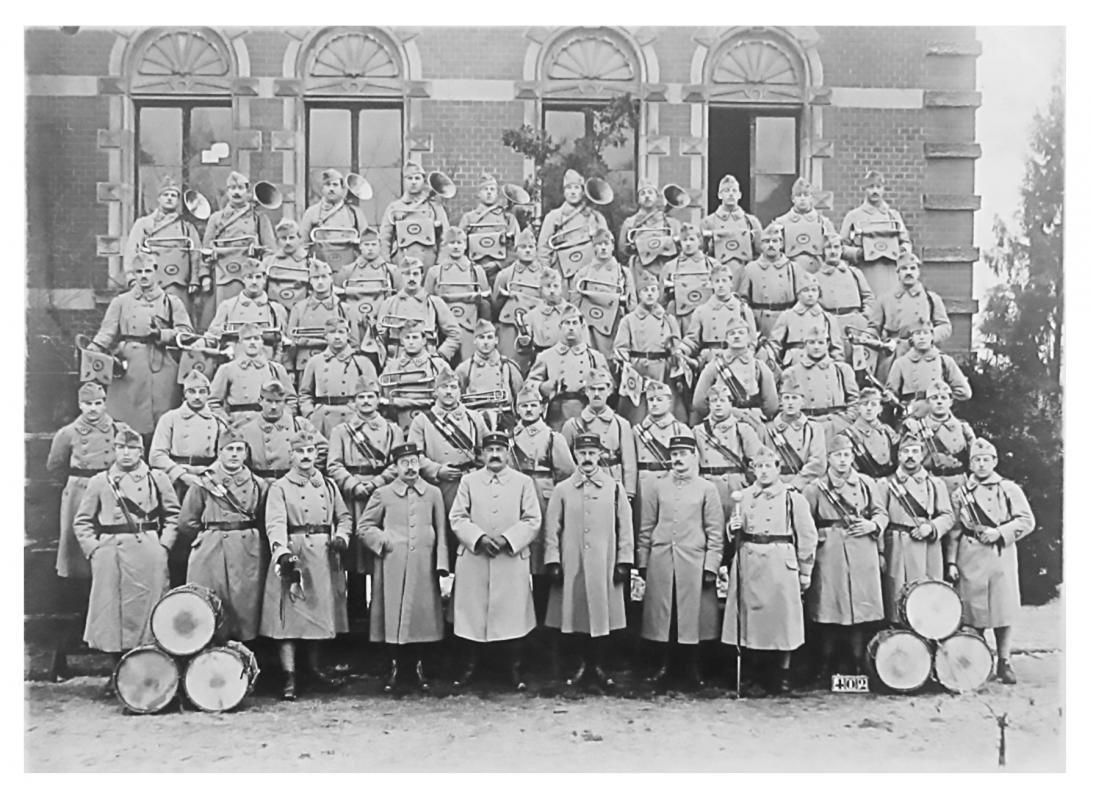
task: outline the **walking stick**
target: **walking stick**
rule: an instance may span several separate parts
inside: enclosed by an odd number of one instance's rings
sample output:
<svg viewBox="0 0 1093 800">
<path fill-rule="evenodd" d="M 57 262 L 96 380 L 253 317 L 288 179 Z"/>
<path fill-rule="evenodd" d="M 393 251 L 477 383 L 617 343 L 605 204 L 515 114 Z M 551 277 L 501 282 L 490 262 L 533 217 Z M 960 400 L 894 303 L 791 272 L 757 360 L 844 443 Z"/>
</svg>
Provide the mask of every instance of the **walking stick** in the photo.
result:
<svg viewBox="0 0 1093 800">
<path fill-rule="evenodd" d="M 742 571 L 741 566 L 741 556 L 742 550 L 738 541 L 735 553 L 738 579 L 736 589 L 736 695 L 736 700 L 741 698 L 742 679 L 741 606 Z M 742 515 L 739 509 L 739 504 L 744 494 L 738 490 L 731 493 L 731 498 L 736 505 L 731 518 L 742 522 Z"/>
</svg>

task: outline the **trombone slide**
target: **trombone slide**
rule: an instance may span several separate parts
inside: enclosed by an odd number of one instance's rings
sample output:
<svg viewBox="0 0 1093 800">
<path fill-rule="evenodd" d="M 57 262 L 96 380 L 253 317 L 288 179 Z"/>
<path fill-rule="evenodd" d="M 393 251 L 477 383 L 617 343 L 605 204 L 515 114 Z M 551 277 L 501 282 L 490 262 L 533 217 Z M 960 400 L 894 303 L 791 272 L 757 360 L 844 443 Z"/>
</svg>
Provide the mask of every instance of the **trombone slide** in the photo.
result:
<svg viewBox="0 0 1093 800">
<path fill-rule="evenodd" d="M 378 381 L 382 387 L 410 387 L 416 385 L 420 386 L 429 382 L 431 378 L 430 374 L 425 370 L 406 370 L 408 371 L 380 374 Z M 432 387 L 428 387 L 430 393 Z"/>
</svg>

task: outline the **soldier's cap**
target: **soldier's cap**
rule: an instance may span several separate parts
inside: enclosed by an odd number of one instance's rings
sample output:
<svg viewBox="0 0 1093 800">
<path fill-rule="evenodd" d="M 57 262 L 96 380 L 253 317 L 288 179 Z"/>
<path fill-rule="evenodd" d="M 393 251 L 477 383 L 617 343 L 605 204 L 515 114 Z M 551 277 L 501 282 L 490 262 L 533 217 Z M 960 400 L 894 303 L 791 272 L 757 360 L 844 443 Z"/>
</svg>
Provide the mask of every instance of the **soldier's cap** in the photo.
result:
<svg viewBox="0 0 1093 800">
<path fill-rule="evenodd" d="M 315 258 L 308 258 L 309 278 L 314 278 L 326 275 L 333 275 L 332 267 L 326 262 Z"/>
<path fill-rule="evenodd" d="M 840 236 L 837 232 L 832 231 L 824 234 L 824 240 L 825 244 L 835 244 L 842 245 L 842 240 Z"/>
<path fill-rule="evenodd" d="M 885 176 L 880 171 L 874 170 L 869 170 L 864 174 L 862 181 L 862 186 L 879 185 L 885 185 Z"/>
<path fill-rule="evenodd" d="M 660 290 L 660 283 L 656 275 L 646 270 L 641 270 L 636 278 L 637 290 L 640 291 L 649 287 Z"/>
<path fill-rule="evenodd" d="M 921 262 L 911 249 L 902 247 L 897 257 L 897 268 L 907 266 L 917 266 L 921 267 Z"/>
<path fill-rule="evenodd" d="M 829 441 L 827 448 L 829 454 L 840 451 L 853 449 L 853 445 L 849 437 L 844 433 L 838 433 Z"/>
<path fill-rule="evenodd" d="M 712 281 L 716 277 L 732 277 L 732 270 L 728 265 L 720 262 L 715 262 L 710 269 L 710 277 Z"/>
<path fill-rule="evenodd" d="M 444 244 L 449 244 L 460 241 L 465 241 L 467 237 L 466 232 L 461 228 L 457 226 L 452 226 L 445 231 L 443 239 Z"/>
<path fill-rule="evenodd" d="M 638 193 L 645 189 L 650 189 L 659 194 L 659 190 L 656 183 L 647 178 L 643 178 L 638 181 L 635 192 Z"/>
<path fill-rule="evenodd" d="M 380 384 L 376 379 L 363 376 L 359 376 L 355 382 L 353 392 L 355 397 L 366 393 L 370 393 L 378 395 L 382 393 Z"/>
<path fill-rule="evenodd" d="M 414 269 L 424 272 L 424 264 L 420 259 L 411 256 L 407 256 L 400 259 L 399 266 L 400 271 L 405 272 Z"/>
<path fill-rule="evenodd" d="M 246 322 L 241 325 L 237 331 L 239 340 L 242 340 L 246 338 L 255 337 L 261 338 L 263 335 L 263 327 L 255 322 Z"/>
<path fill-rule="evenodd" d="M 902 451 L 910 447 L 917 447 L 921 449 L 924 447 L 923 439 L 916 433 L 908 431 L 908 432 L 903 433 L 899 441 L 898 450 Z"/>
<path fill-rule="evenodd" d="M 477 337 L 488 334 L 496 334 L 496 327 L 490 320 L 480 319 L 476 324 L 474 331 L 474 336 Z"/>
<path fill-rule="evenodd" d="M 449 366 L 445 365 L 436 373 L 434 385 L 437 389 L 443 386 L 453 383 L 459 385 L 459 379 L 456 373 Z"/>
<path fill-rule="evenodd" d="M 497 177 L 489 173 L 485 172 L 481 174 L 478 186 L 479 189 L 483 189 L 491 186 L 497 187 L 499 183 Z"/>
<path fill-rule="evenodd" d="M 600 228 L 592 235 L 592 242 L 596 243 L 604 241 L 612 242 L 614 241 L 614 237 L 610 230 L 604 228 Z"/>
<path fill-rule="evenodd" d="M 291 233 L 298 233 L 300 229 L 297 220 L 286 218 L 282 218 L 275 227 L 275 234 L 279 236 L 285 235 Z"/>
<path fill-rule="evenodd" d="M 242 444 L 246 447 L 247 443 L 241 429 L 234 427 L 228 427 L 220 432 L 217 442 L 217 450 L 222 450 L 226 447 L 233 444 Z"/>
<path fill-rule="evenodd" d="M 605 385 L 612 389 L 614 385 L 614 381 L 608 368 L 599 367 L 590 371 L 588 379 L 588 386 L 592 387 Z"/>
<path fill-rule="evenodd" d="M 227 177 L 225 186 L 237 185 L 246 186 L 250 186 L 250 179 L 245 175 L 237 171 L 232 171 Z"/>
<path fill-rule="evenodd" d="M 104 387 L 100 384 L 94 381 L 84 382 L 79 388 L 77 395 L 79 402 L 89 402 L 100 399 L 105 399 L 106 395 Z"/>
<path fill-rule="evenodd" d="M 521 404 L 531 402 L 542 403 L 542 398 L 539 389 L 539 382 L 535 381 L 529 381 L 522 386 L 516 396 L 515 401 L 518 406 Z"/>
<path fill-rule="evenodd" d="M 797 376 L 792 370 L 788 370 L 783 374 L 779 391 L 779 395 L 785 395 L 789 394 L 796 395 L 803 395 L 803 389 Z"/>
<path fill-rule="evenodd" d="M 493 446 L 499 446 L 507 449 L 510 444 L 509 436 L 505 433 L 500 431 L 491 431 L 483 436 L 482 443 L 483 449 Z"/>
<path fill-rule="evenodd" d="M 791 191 L 791 197 L 796 197 L 803 194 L 812 194 L 813 189 L 809 181 L 804 178 L 799 177 L 793 183 Z"/>
<path fill-rule="evenodd" d="M 735 314 L 731 316 L 726 325 L 726 334 L 738 329 L 751 330 L 746 320 L 738 314 Z"/>
<path fill-rule="evenodd" d="M 403 168 L 403 175 L 408 176 L 417 174 L 424 175 L 426 170 L 419 164 L 414 162 L 407 162 Z"/>
<path fill-rule="evenodd" d="M 576 185 L 583 186 L 585 182 L 584 178 L 575 170 L 571 169 L 567 169 L 563 177 L 563 186 Z"/>
<path fill-rule="evenodd" d="M 391 463 L 396 463 L 399 459 L 412 456 L 420 456 L 422 452 L 418 445 L 413 442 L 406 442 L 395 446 L 391 450 L 389 456 Z"/>
<path fill-rule="evenodd" d="M 784 238 L 784 228 L 776 222 L 771 222 L 762 232 L 761 238 L 765 240 L 769 238 Z"/>
<path fill-rule="evenodd" d="M 820 284 L 815 274 L 811 273 L 805 273 L 799 277 L 796 289 L 796 294 L 799 295 L 804 289 L 813 289 L 820 290 Z"/>
<path fill-rule="evenodd" d="M 136 446 L 143 447 L 143 442 L 139 433 L 127 425 L 119 423 L 116 429 L 113 441 L 113 445 L 132 446 Z"/>
<path fill-rule="evenodd" d="M 718 378 L 711 384 L 707 392 L 707 398 L 720 397 L 724 396 L 731 400 L 732 396 L 732 393 L 727 384 L 726 384 Z"/>
<path fill-rule="evenodd" d="M 266 382 L 261 386 L 260 393 L 260 398 L 279 400 L 285 399 L 288 395 L 288 391 L 285 385 L 279 380 L 273 379 Z"/>
<path fill-rule="evenodd" d="M 348 320 L 341 317 L 330 317 L 324 323 L 324 330 L 327 334 L 331 334 L 341 330 L 349 331 L 349 324 Z"/>
<path fill-rule="evenodd" d="M 779 454 L 773 449 L 762 445 L 755 453 L 751 460 L 752 464 L 766 463 L 779 464 L 781 461 Z"/>
<path fill-rule="evenodd" d="M 403 325 L 400 330 L 400 338 L 403 338 L 411 334 L 420 334 L 424 335 L 426 330 L 423 322 L 415 319 Z"/>
<path fill-rule="evenodd" d="M 728 188 L 733 188 L 739 191 L 739 183 L 735 176 L 727 174 L 721 178 L 718 185 L 718 194 Z"/>
<path fill-rule="evenodd" d="M 696 441 L 694 437 L 690 435 L 676 435 L 669 438 L 669 451 L 680 449 L 695 451 L 697 447 Z"/>
<path fill-rule="evenodd" d="M 599 435 L 594 433 L 582 433 L 575 438 L 574 445 L 574 451 L 585 449 L 593 449 L 602 450 L 603 446 Z"/>
<path fill-rule="evenodd" d="M 933 332 L 933 325 L 930 320 L 922 316 L 916 316 L 907 326 L 908 333 L 913 333 L 923 331 Z"/>
<path fill-rule="evenodd" d="M 875 400 L 880 401 L 882 397 L 880 390 L 874 387 L 869 386 L 861 389 L 860 388 L 858 400 L 859 403 L 869 400 Z"/>
<path fill-rule="evenodd" d="M 806 330 L 803 336 L 803 341 L 816 340 L 820 340 L 827 341 L 829 338 L 829 334 L 826 326 L 817 325 L 813 325 Z"/>
<path fill-rule="evenodd" d="M 583 319 L 579 310 L 576 306 L 571 305 L 567 305 L 561 313 L 559 321 L 563 322 L 575 319 L 579 321 L 583 320 Z"/>
<path fill-rule="evenodd" d="M 665 395 L 672 396 L 672 389 L 667 383 L 651 379 L 646 381 L 645 386 L 645 393 L 647 398 L 653 398 L 654 396 Z"/>
<path fill-rule="evenodd" d="M 318 442 L 318 437 L 314 432 L 304 429 L 299 429 L 292 437 L 290 441 L 290 448 L 295 451 L 308 446 L 315 446 Z"/>
<path fill-rule="evenodd" d="M 241 266 L 241 274 L 253 274 L 257 272 L 265 272 L 265 267 L 263 263 L 260 259 L 252 258 L 247 258 L 243 259 Z"/>
<path fill-rule="evenodd" d="M 526 245 L 536 246 L 537 244 L 533 230 L 529 226 L 520 231 L 517 236 L 515 242 L 516 246 L 528 246 Z"/>
<path fill-rule="evenodd" d="M 360 232 L 359 237 L 360 241 L 379 239 L 379 232 L 374 226 L 365 226 Z"/>
<path fill-rule="evenodd" d="M 997 458 L 997 451 L 995 447 L 991 442 L 984 438 L 978 437 L 969 445 L 969 458 L 985 455 Z"/>
<path fill-rule="evenodd" d="M 157 197 L 167 192 L 174 192 L 181 195 L 181 186 L 175 179 L 173 176 L 167 175 L 162 178 L 158 188 Z"/>
<path fill-rule="evenodd" d="M 686 237 L 693 236 L 701 239 L 701 231 L 699 227 L 692 223 L 687 222 L 680 225 L 679 236 L 681 240 Z"/>
<path fill-rule="evenodd" d="M 543 267 L 540 277 L 540 286 L 548 283 L 557 282 L 561 282 L 562 276 L 560 272 L 551 267 Z"/>
<path fill-rule="evenodd" d="M 339 170 L 332 168 L 322 170 L 321 175 L 321 180 L 324 184 L 327 182 L 336 180 L 341 183 L 344 183 L 344 176 Z"/>
<path fill-rule="evenodd" d="M 927 399 L 943 395 L 951 397 L 953 393 L 951 387 L 943 380 L 938 379 L 931 382 L 925 390 L 925 395 Z"/>
<path fill-rule="evenodd" d="M 207 376 L 202 372 L 196 369 L 192 369 L 184 378 L 182 384 L 184 389 L 203 388 L 209 389 L 211 384 Z"/>
</svg>

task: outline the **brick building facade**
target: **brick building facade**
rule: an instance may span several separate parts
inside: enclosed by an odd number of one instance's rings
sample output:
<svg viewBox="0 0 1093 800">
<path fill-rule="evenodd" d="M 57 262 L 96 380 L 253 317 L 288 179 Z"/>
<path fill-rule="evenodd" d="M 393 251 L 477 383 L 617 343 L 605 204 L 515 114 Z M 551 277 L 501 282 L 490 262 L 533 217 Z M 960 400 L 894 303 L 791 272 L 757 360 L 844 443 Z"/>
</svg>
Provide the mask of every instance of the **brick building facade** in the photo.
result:
<svg viewBox="0 0 1093 800">
<path fill-rule="evenodd" d="M 453 220 L 474 205 L 476 180 L 484 169 L 516 183 L 531 175 L 533 165 L 502 145 L 500 132 L 526 123 L 565 132 L 581 109 L 627 92 L 640 101 L 640 119 L 631 151 L 618 154 L 614 175 L 627 186 L 642 177 L 691 189 L 692 204 L 674 215 L 696 220 L 715 204 L 717 178 L 727 170 L 742 178 L 745 205 L 765 222 L 788 206 L 788 186 L 799 173 L 820 188 L 820 205 L 836 224 L 861 200 L 859 181 L 868 168 L 888 175 L 890 202 L 902 212 L 923 262 L 924 281 L 944 297 L 955 325 L 950 348 L 967 351 L 971 340 L 973 233 L 975 163 L 976 62 L 980 49 L 973 28 L 360 28 L 309 29 L 30 29 L 26 35 L 28 264 L 27 536 L 29 552 L 27 612 L 60 610 L 66 599 L 42 589 L 51 581 L 58 490 L 43 473 L 49 434 L 75 414 L 74 334 L 93 330 L 112 292 L 128 227 L 155 197 L 148 189 L 166 172 L 202 190 L 216 206 L 231 168 L 278 185 L 286 202 L 272 217 L 298 216 L 316 197 L 318 171 L 329 165 L 361 172 L 376 186 L 376 199 L 362 207 L 371 222 L 399 189 L 399 164 L 408 159 L 449 174 L 460 190 L 446 205 Z"/>
</svg>

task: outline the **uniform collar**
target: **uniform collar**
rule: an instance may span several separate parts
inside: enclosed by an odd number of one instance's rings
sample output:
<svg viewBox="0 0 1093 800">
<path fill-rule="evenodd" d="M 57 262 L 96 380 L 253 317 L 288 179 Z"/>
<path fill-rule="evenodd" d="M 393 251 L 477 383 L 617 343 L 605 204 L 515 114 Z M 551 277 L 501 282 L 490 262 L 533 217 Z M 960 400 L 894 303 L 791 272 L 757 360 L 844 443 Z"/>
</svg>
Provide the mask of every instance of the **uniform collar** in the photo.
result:
<svg viewBox="0 0 1093 800">
<path fill-rule="evenodd" d="M 575 355 L 581 355 L 588 349 L 588 345 L 583 342 L 578 342 L 577 344 L 570 346 L 561 341 L 559 341 L 555 346 L 559 355 L 564 355 L 571 352 Z"/>
<path fill-rule="evenodd" d="M 733 219 L 734 220 L 744 219 L 745 213 L 739 205 L 733 210 L 726 209 L 723 205 L 719 205 L 713 214 L 723 220 Z"/>
<path fill-rule="evenodd" d="M 923 353 L 913 348 L 907 353 L 907 358 L 913 362 L 925 361 L 930 362 L 935 360 L 940 356 L 940 352 L 934 345 L 930 349 Z"/>
<path fill-rule="evenodd" d="M 761 255 L 757 262 L 761 269 L 784 269 L 790 262 L 783 252 L 778 260 L 772 262 L 765 257 Z"/>
<path fill-rule="evenodd" d="M 461 402 L 454 410 L 446 411 L 440 406 L 439 401 L 433 405 L 432 410 L 435 416 L 439 419 L 447 419 L 462 422 L 467 418 L 467 410 Z"/>
<path fill-rule="evenodd" d="M 423 480 L 420 476 L 411 483 L 407 483 L 400 477 L 396 478 L 391 484 L 394 492 L 400 497 L 405 497 L 411 490 L 420 496 L 424 496 L 424 489 Z"/>
<path fill-rule="evenodd" d="M 308 297 L 308 310 L 315 310 L 321 307 L 329 310 L 333 310 L 335 306 L 336 300 L 334 293 L 332 291 L 325 299 L 321 299 L 313 295 Z"/>
<path fill-rule="evenodd" d="M 832 265 L 825 262 L 820 266 L 820 272 L 826 275 L 830 275 L 836 272 L 846 272 L 849 268 L 847 262 L 841 261 L 836 265 Z"/>
<path fill-rule="evenodd" d="M 464 256 L 457 260 L 455 260 L 448 258 L 439 264 L 441 270 L 452 269 L 457 269 L 461 271 L 466 271 L 471 269 L 471 263 L 468 257 L 464 255 Z"/>
<path fill-rule="evenodd" d="M 149 476 L 149 468 L 142 459 L 133 470 L 126 472 L 119 467 L 115 461 L 109 468 L 109 474 L 112 482 L 123 477 L 129 477 L 134 483 L 143 481 Z"/>
<path fill-rule="evenodd" d="M 606 406 L 598 412 L 594 411 L 591 406 L 586 406 L 580 413 L 581 418 L 588 424 L 597 418 L 610 422 L 614 417 L 614 411 Z"/>
<path fill-rule="evenodd" d="M 750 364 L 754 359 L 754 353 L 749 349 L 745 349 L 734 353 L 730 348 L 719 352 L 717 356 L 720 361 L 727 365 L 737 362 L 745 364 Z"/>
<path fill-rule="evenodd" d="M 888 214 L 890 210 L 890 206 L 883 198 L 878 204 L 874 205 L 865 199 L 859 208 L 864 211 L 870 214 Z"/>
<path fill-rule="evenodd" d="M 529 424 L 524 424 L 520 423 L 516 429 L 515 433 L 526 433 L 533 436 L 541 432 L 547 426 L 541 418 Z"/>
<path fill-rule="evenodd" d="M 855 482 L 856 474 L 853 469 L 850 470 L 845 478 L 840 478 L 834 474 L 832 470 L 828 469 L 825 474 L 829 485 L 833 488 L 837 490 L 850 483 Z"/>
<path fill-rule="evenodd" d="M 110 415 L 104 414 L 97 423 L 92 423 L 86 420 L 82 415 L 76 419 L 75 424 L 76 430 L 82 434 L 87 434 L 96 431 L 103 433 L 112 433 L 114 422 Z"/>
<path fill-rule="evenodd" d="M 823 312 L 822 308 L 818 303 L 810 307 L 805 305 L 798 301 L 792 307 L 793 312 L 799 315 L 823 316 Z"/>
<path fill-rule="evenodd" d="M 758 483 L 755 484 L 756 497 L 761 496 L 770 499 L 774 499 L 783 495 L 786 490 L 786 485 L 777 477 L 769 487 L 760 487 Z"/>
<path fill-rule="evenodd" d="M 474 366 L 498 366 L 501 362 L 501 357 L 499 352 L 496 349 L 487 356 L 483 356 L 476 351 L 472 356 Z"/>
<path fill-rule="evenodd" d="M 920 281 L 910 288 L 903 288 L 901 283 L 893 295 L 898 299 L 906 295 L 913 297 L 918 297 L 924 292 L 924 285 Z"/>
<path fill-rule="evenodd" d="M 306 476 L 299 472 L 295 468 L 291 468 L 285 477 L 291 482 L 299 486 L 304 486 L 309 484 L 318 487 L 323 485 L 323 478 L 318 469 L 313 469 L 310 476 Z"/>
<path fill-rule="evenodd" d="M 647 428 L 657 427 L 662 430 L 671 426 L 678 421 L 673 414 L 670 412 L 664 415 L 660 421 L 651 416 L 647 416 L 643 422 L 642 425 Z"/>
<path fill-rule="evenodd" d="M 507 483 L 514 472 L 510 467 L 506 465 L 499 472 L 495 473 L 484 467 L 481 469 L 484 476 L 486 483 L 495 483 L 503 484 Z"/>
<path fill-rule="evenodd" d="M 526 263 L 516 261 L 514 264 L 514 273 L 521 273 L 528 272 L 537 273 L 541 271 L 540 265 L 534 261 Z"/>
<path fill-rule="evenodd" d="M 264 369 L 269 362 L 263 355 L 259 355 L 259 356 L 252 358 L 244 356 L 240 357 L 237 362 L 242 370 L 250 368 L 256 369 Z"/>
<path fill-rule="evenodd" d="M 184 402 L 180 408 L 181 417 L 185 419 L 190 419 L 196 416 L 199 416 L 206 419 L 210 419 L 214 416 L 207 405 L 199 411 L 195 411 L 187 404 Z"/>
<path fill-rule="evenodd" d="M 154 285 L 147 290 L 147 292 L 143 292 L 139 286 L 134 285 L 131 291 L 132 296 L 139 301 L 153 301 L 157 300 L 165 294 L 161 286 Z"/>
<path fill-rule="evenodd" d="M 247 306 L 252 304 L 259 307 L 263 307 L 269 304 L 268 294 L 264 291 L 257 297 L 249 297 L 242 293 L 238 295 L 240 305 Z"/>
<path fill-rule="evenodd" d="M 714 309 L 719 309 L 729 307 L 734 307 L 740 305 L 740 300 L 736 294 L 732 294 L 726 299 L 722 299 L 712 294 L 709 301 Z"/>
<path fill-rule="evenodd" d="M 711 415 L 709 419 L 711 429 L 717 432 L 734 430 L 738 424 L 738 418 L 734 415 L 730 413 L 725 419 L 718 421 L 713 419 Z"/>
<path fill-rule="evenodd" d="M 178 211 L 170 212 L 165 212 L 161 209 L 157 207 L 157 208 L 153 215 L 153 222 L 157 224 L 174 222 L 180 218 L 180 215 Z"/>
<path fill-rule="evenodd" d="M 421 352 L 415 355 L 404 354 L 399 357 L 398 364 L 400 366 L 418 366 L 428 363 L 428 355 L 425 350 Z"/>
<path fill-rule="evenodd" d="M 650 316 L 651 316 L 658 320 L 663 319 L 666 313 L 664 308 L 658 303 L 650 310 L 648 310 L 642 306 L 637 307 L 634 313 L 638 319 L 643 320 Z"/>
<path fill-rule="evenodd" d="M 902 482 L 913 482 L 919 484 L 927 483 L 928 473 L 925 468 L 921 467 L 914 475 L 906 472 L 902 466 L 897 467 L 897 478 Z"/>
<path fill-rule="evenodd" d="M 245 465 L 233 474 L 229 474 L 223 470 L 222 464 L 217 459 L 203 475 L 203 478 L 211 480 L 215 483 L 223 485 L 232 485 L 241 486 L 249 483 L 252 478 L 250 471 Z"/>
<path fill-rule="evenodd" d="M 801 364 L 804 369 L 811 369 L 816 368 L 823 369 L 827 369 L 831 367 L 833 363 L 829 355 L 825 354 L 823 358 L 815 360 L 807 356 L 807 355 L 799 359 L 797 363 Z"/>
<path fill-rule="evenodd" d="M 285 430 L 291 427 L 292 423 L 292 417 L 291 412 L 286 409 L 280 418 L 271 422 L 260 416 L 258 417 L 260 426 L 264 432 L 269 432 L 275 429 Z"/>
<path fill-rule="evenodd" d="M 371 430 L 382 430 L 386 427 L 387 421 L 377 412 L 370 417 L 366 418 L 360 415 L 355 415 L 352 425 L 359 430 L 367 427 Z"/>
<path fill-rule="evenodd" d="M 950 412 L 943 418 L 938 418 L 931 414 L 927 415 L 926 419 L 939 428 L 953 429 L 958 427 L 958 423 L 956 417 Z"/>
<path fill-rule="evenodd" d="M 800 430 L 804 428 L 807 423 L 807 417 L 802 413 L 795 420 L 791 421 L 786 419 L 780 411 L 773 421 L 777 429 L 784 430 L 788 428 L 792 428 L 796 430 Z"/>
<path fill-rule="evenodd" d="M 351 346 L 346 345 L 340 352 L 336 353 L 328 347 L 321 353 L 324 360 L 328 362 L 335 360 L 343 362 L 349 362 L 354 356 Z"/>
<path fill-rule="evenodd" d="M 1003 479 L 997 472 L 993 472 L 982 480 L 977 479 L 974 475 L 969 475 L 967 480 L 968 488 L 970 491 L 979 486 L 993 486 L 1001 483 Z"/>
<path fill-rule="evenodd" d="M 677 485 L 690 483 L 699 476 L 696 468 L 693 467 L 683 474 L 681 476 L 674 468 L 670 469 L 670 473 L 673 483 Z"/>
<path fill-rule="evenodd" d="M 586 475 L 578 469 L 574 476 L 574 483 L 577 488 L 581 488 L 588 483 L 600 488 L 604 485 L 604 473 L 602 467 L 598 467 L 591 475 Z"/>
</svg>

